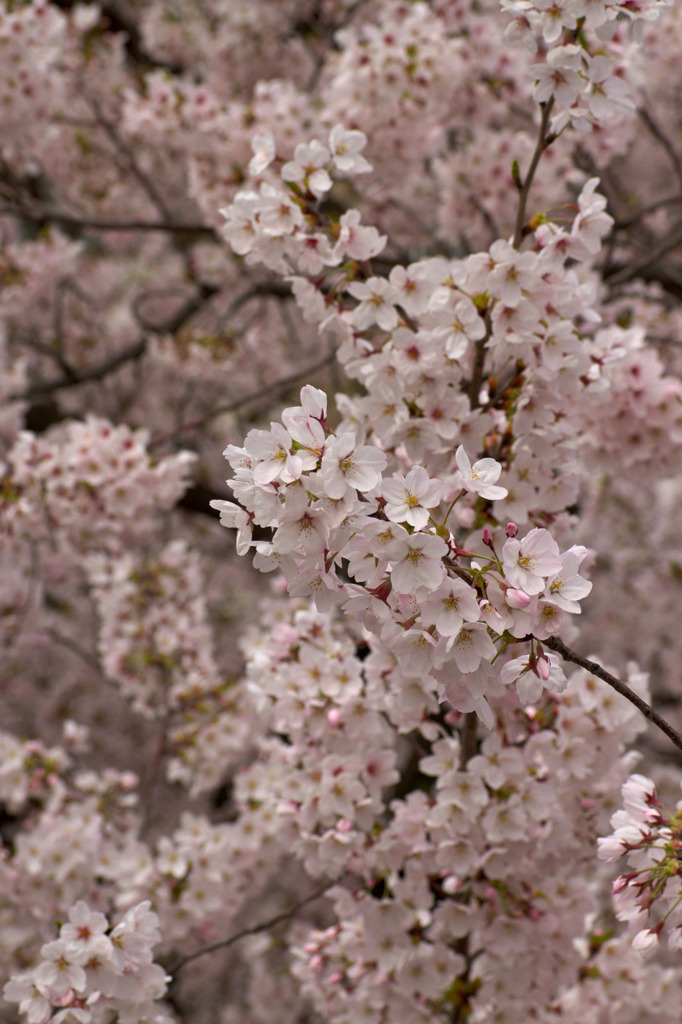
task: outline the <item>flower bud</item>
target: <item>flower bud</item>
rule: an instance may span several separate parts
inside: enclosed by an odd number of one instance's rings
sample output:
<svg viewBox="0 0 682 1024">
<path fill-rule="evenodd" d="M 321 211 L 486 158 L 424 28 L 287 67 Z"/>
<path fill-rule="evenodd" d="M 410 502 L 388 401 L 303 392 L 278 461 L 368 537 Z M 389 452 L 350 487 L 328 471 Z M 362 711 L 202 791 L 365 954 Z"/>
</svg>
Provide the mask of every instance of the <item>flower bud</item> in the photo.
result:
<svg viewBox="0 0 682 1024">
<path fill-rule="evenodd" d="M 531 602 L 531 598 L 522 590 L 511 588 L 507 588 L 505 595 L 506 601 L 509 607 L 517 609 L 525 609 Z"/>
<path fill-rule="evenodd" d="M 537 658 L 536 665 L 536 670 L 537 674 L 543 681 L 547 681 L 550 675 L 551 667 L 549 660 L 546 655 L 542 655 Z"/>
</svg>

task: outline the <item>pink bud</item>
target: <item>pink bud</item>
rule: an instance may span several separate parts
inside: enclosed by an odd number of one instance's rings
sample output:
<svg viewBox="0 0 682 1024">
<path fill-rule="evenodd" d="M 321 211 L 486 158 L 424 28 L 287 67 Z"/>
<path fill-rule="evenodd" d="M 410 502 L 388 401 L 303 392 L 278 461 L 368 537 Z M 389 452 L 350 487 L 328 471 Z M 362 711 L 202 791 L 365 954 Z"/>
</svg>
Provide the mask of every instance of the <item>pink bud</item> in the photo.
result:
<svg viewBox="0 0 682 1024">
<path fill-rule="evenodd" d="M 549 660 L 545 655 L 542 655 L 537 658 L 536 665 L 536 670 L 538 675 L 543 681 L 547 681 L 550 675 L 551 667 Z"/>
<path fill-rule="evenodd" d="M 531 598 L 524 592 L 520 590 L 512 588 L 508 588 L 505 595 L 507 603 L 510 607 L 518 609 L 525 609 L 531 602 Z"/>
<path fill-rule="evenodd" d="M 509 538 L 515 538 L 518 532 L 518 526 L 512 522 L 509 522 L 506 527 L 506 536 Z"/>
<path fill-rule="evenodd" d="M 483 544 L 491 548 L 493 547 L 493 540 L 492 535 L 490 530 L 486 527 L 483 531 L 483 535 L 482 538 Z"/>
</svg>

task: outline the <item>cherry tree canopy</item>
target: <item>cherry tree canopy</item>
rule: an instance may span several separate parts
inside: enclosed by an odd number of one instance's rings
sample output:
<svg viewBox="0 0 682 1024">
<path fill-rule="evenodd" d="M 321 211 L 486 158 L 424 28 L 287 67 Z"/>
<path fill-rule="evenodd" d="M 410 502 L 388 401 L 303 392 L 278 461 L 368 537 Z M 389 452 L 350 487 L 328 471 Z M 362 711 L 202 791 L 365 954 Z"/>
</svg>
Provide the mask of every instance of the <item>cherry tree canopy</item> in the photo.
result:
<svg viewBox="0 0 682 1024">
<path fill-rule="evenodd" d="M 7 1019 L 46 1024 L 266 1024 L 275 1009 L 285 1024 L 520 1024 L 678 1022 L 682 971 L 680 634 L 682 453 L 682 191 L 681 12 L 665 0 L 149 0 L 0 0 L 0 651 L 4 713 L 0 731 L 0 969 Z"/>
</svg>

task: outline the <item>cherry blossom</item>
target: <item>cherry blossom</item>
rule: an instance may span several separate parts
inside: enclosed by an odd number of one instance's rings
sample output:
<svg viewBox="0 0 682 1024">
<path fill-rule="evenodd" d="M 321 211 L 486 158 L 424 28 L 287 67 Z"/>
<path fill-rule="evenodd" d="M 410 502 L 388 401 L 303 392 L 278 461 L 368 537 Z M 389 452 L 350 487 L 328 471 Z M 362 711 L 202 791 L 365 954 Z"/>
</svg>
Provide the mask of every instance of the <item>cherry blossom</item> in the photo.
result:
<svg viewBox="0 0 682 1024">
<path fill-rule="evenodd" d="M 681 937 L 679 772 L 662 745 L 676 734 L 682 419 L 679 346 L 678 72 L 682 17 L 667 0 L 505 0 L 498 4 L 258 0 L 100 5 L 25 0 L 0 5 L 0 178 L 0 655 L 3 683 L 0 975 L 6 1002 L 29 1024 L 163 1024 L 200 1017 L 259 1024 L 277 1008 L 285 1021 L 357 1022 L 678 1020 Z M 648 775 L 631 775 L 643 750 Z"/>
<path fill-rule="evenodd" d="M 498 500 L 507 496 L 507 489 L 494 485 L 501 473 L 502 466 L 491 458 L 480 459 L 472 466 L 464 447 L 460 445 L 456 453 L 456 459 L 458 470 L 458 480 L 467 491 L 475 492 L 488 500 Z"/>
</svg>

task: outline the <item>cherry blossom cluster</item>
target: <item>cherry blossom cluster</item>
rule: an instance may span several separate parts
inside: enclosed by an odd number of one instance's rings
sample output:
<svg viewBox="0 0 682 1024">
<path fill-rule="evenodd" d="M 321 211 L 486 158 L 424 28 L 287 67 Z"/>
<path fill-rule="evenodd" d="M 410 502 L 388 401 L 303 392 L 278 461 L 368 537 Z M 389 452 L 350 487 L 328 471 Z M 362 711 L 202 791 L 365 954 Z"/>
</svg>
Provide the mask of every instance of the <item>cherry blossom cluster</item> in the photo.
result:
<svg viewBox="0 0 682 1024">
<path fill-rule="evenodd" d="M 306 385 L 301 392 L 301 405 L 283 411 L 283 425 L 272 423 L 270 431 L 251 430 L 242 448 L 228 445 L 225 454 L 236 473 L 230 484 L 241 505 L 217 500 L 212 503 L 220 512 L 223 524 L 238 528 L 238 550 L 244 554 L 250 547 L 249 535 L 253 524 L 273 530 L 272 540 L 255 542 L 255 565 L 265 571 L 277 567 L 284 573 L 291 597 L 312 595 L 319 610 L 328 610 L 338 603 L 361 621 L 399 661 L 404 676 L 442 671 L 452 663 L 464 678 L 500 653 L 492 640 L 522 638 L 532 634 L 541 640 L 562 629 L 564 613 L 580 612 L 579 600 L 589 593 L 591 586 L 578 572 L 587 549 L 572 548 L 562 554 L 548 531 L 537 527 L 518 540 L 516 526 L 509 523 L 502 553 L 497 556 L 489 529 L 482 536 L 492 555 L 461 549 L 447 526 L 447 509 L 464 496 L 483 501 L 502 501 L 508 492 L 496 484 L 502 466 L 490 457 L 471 463 L 462 445 L 456 451 L 456 472 L 435 481 L 421 465 L 384 479 L 387 456 L 374 445 L 364 445 L 352 430 L 336 435 L 326 424 L 326 394 Z M 541 649 L 504 666 L 502 681 L 516 683 L 519 694 L 527 704 L 540 694 L 544 682 L 557 691 L 564 688 L 565 678 L 554 655 L 545 654 Z M 480 684 L 473 683 L 474 705 L 493 724 Z"/>
<path fill-rule="evenodd" d="M 102 668 L 108 679 L 116 684 L 137 713 L 166 721 L 173 755 L 166 766 L 169 779 L 184 782 L 193 794 L 217 786 L 232 763 L 239 757 L 255 727 L 248 705 L 230 680 L 221 677 L 213 649 L 213 638 L 209 626 L 204 577 L 197 553 L 177 539 L 155 554 L 94 554 L 87 560 L 86 574 L 100 622 L 99 649 Z"/>
<path fill-rule="evenodd" d="M 295 825 L 287 839 L 310 873 L 338 877 L 346 868 L 363 883 L 331 890 L 336 921 L 295 942 L 296 972 L 321 1016 L 345 1022 L 358 1013 L 378 1022 L 388 1006 L 401 1019 L 433 1019 L 467 1006 L 475 1021 L 521 1019 L 539 995 L 521 966 L 532 964 L 531 978 L 550 970 L 561 1000 L 588 998 L 576 980 L 579 970 L 590 978 L 595 949 L 575 949 L 553 912 L 576 923 L 594 910 L 598 887 L 584 884 L 596 836 L 607 820 L 601 801 L 626 775 L 628 758 L 621 759 L 623 738 L 633 738 L 644 725 L 634 708 L 582 670 L 572 674 L 563 695 L 546 695 L 521 715 L 511 691 L 498 681 L 493 686 L 498 732 L 485 738 L 477 755 L 463 763 L 461 740 L 447 728 L 461 717 L 451 712 L 442 725 L 430 717 L 431 743 L 417 749 L 420 788 L 391 800 L 381 813 L 375 787 L 390 785 L 405 756 L 400 741 L 401 704 L 408 707 L 415 690 L 390 691 L 389 679 L 397 667 L 349 643 L 348 628 L 337 614 L 324 615 L 293 601 L 264 645 L 260 629 L 247 642 L 249 687 L 261 700 L 275 734 L 262 745 L 262 756 L 273 769 L 267 801 L 284 821 Z M 556 880 L 537 887 L 539 864 L 568 856 L 581 865 L 580 878 L 565 879 L 557 866 Z M 645 695 L 646 681 L 633 673 L 628 681 Z M 476 953 L 472 973 L 465 969 L 466 959 Z"/>
<path fill-rule="evenodd" d="M 680 791 L 674 767 L 630 778 L 601 856 L 631 862 L 616 884 L 614 919 L 596 839 L 606 834 L 645 722 L 630 704 L 585 669 L 568 671 L 551 648 L 556 634 L 655 703 L 677 676 L 682 389 L 680 384 L 678 78 L 682 17 L 666 0 L 522 0 L 469 4 L 454 0 L 178 0 L 135 4 L 0 0 L 0 360 L 0 656 L 5 731 L 0 733 L 0 984 L 10 1011 L 32 1024 L 170 1024 L 171 1020 L 264 1024 L 276 1004 L 283 1024 L 319 1017 L 331 1024 L 516 1024 L 523 1020 L 678 1024 L 680 969 L 645 961 L 667 929 L 673 958 L 682 943 L 678 901 L 680 811 L 663 807 L 664 780 Z M 234 499 L 212 503 L 275 593 L 257 604 L 258 573 L 228 553 L 204 492 L 217 493 L 225 444 Z"/>
<path fill-rule="evenodd" d="M 123 1024 L 145 1021 L 151 1024 L 167 1024 L 174 1018 L 154 1003 L 165 994 L 167 980 L 163 969 L 153 962 L 153 947 L 161 940 L 157 916 L 151 911 L 149 902 L 145 901 L 129 909 L 114 926 L 104 914 L 91 908 L 85 901 L 80 900 L 70 909 L 68 922 L 61 925 L 58 939 L 45 943 L 40 950 L 40 961 L 33 970 L 16 976 L 4 986 L 4 999 L 17 1004 L 30 1024 L 83 1024 L 108 1020 L 113 1012 Z"/>
<path fill-rule="evenodd" d="M 41 138 L 41 126 L 58 108 L 63 95 L 63 76 L 59 65 L 66 27 L 66 21 L 62 13 L 47 0 L 36 0 L 28 5 L 3 5 L 0 9 L 0 63 L 4 70 L 0 77 L 0 104 L 3 110 L 3 137 L 0 143 L 0 154 L 25 167 L 31 147 L 43 148 L 47 140 Z"/>
<path fill-rule="evenodd" d="M 665 931 L 670 948 L 679 950 L 682 946 L 682 893 L 679 880 L 682 839 L 681 801 L 674 812 L 670 813 L 657 798 L 655 783 L 643 775 L 631 775 L 622 787 L 623 805 L 611 818 L 613 834 L 599 839 L 599 858 L 605 861 L 614 861 L 625 855 L 631 869 L 618 877 L 613 886 L 613 899 L 616 916 L 627 923 L 630 930 L 636 933 L 631 943 L 646 959 L 657 952 L 661 934 Z"/>
<path fill-rule="evenodd" d="M 628 3 L 598 3 L 569 2 L 553 5 L 523 0 L 504 0 L 502 8 L 515 16 L 505 32 L 505 39 L 523 41 L 533 53 L 539 48 L 543 60 L 529 68 L 535 78 L 534 99 L 543 106 L 550 103 L 556 108 L 550 123 L 552 133 L 560 133 L 567 125 L 587 133 L 591 125 L 635 109 L 627 79 L 627 56 L 626 34 L 629 29 L 640 40 L 642 25 L 658 21 L 670 0 L 654 0 L 634 6 Z"/>
<path fill-rule="evenodd" d="M 217 671 L 211 650 L 211 636 L 208 630 L 202 578 L 197 557 L 180 541 L 174 541 L 156 556 L 136 559 L 129 555 L 92 555 L 87 567 L 89 581 L 100 619 L 100 646 L 102 667 L 109 678 L 116 681 L 138 712 L 163 716 L 193 694 L 197 697 L 215 688 L 217 684 Z"/>
<path fill-rule="evenodd" d="M 173 506 L 185 489 L 192 456 L 188 451 L 164 458 L 155 465 L 147 450 L 148 433 L 142 430 L 135 431 L 124 425 L 116 426 L 92 414 L 83 422 L 75 421 L 55 428 L 49 437 L 23 430 L 8 454 L 8 471 L 3 483 L 7 513 L 5 528 L 9 536 L 22 539 L 30 529 L 32 540 L 48 536 L 58 523 L 62 535 L 82 550 L 98 548 L 105 533 L 113 544 L 116 536 L 145 525 L 154 510 Z"/>
</svg>

